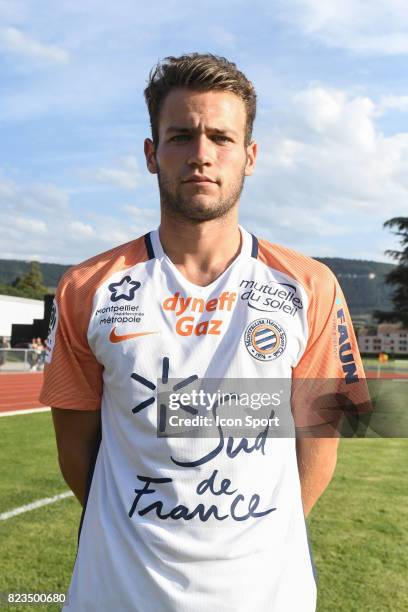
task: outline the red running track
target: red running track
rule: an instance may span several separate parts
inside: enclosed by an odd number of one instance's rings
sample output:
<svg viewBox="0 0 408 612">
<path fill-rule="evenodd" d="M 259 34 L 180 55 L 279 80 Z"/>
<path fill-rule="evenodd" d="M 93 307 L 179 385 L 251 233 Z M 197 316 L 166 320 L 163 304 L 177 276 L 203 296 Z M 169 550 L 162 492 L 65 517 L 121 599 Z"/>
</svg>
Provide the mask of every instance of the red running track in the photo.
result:
<svg viewBox="0 0 408 612">
<path fill-rule="evenodd" d="M 38 398 L 40 393 L 43 377 L 43 372 L 16 373 L 0 373 L 0 412 L 4 412 L 18 410 L 43 407 Z"/>
<path fill-rule="evenodd" d="M 376 370 L 365 370 L 366 378 L 373 379 L 379 378 L 382 379 L 393 379 L 393 380 L 397 379 L 399 380 L 404 379 L 408 379 L 408 373 L 404 372 L 381 371 L 379 377 Z"/>
<path fill-rule="evenodd" d="M 16 373 L 0 373 L 0 412 L 3 412 L 36 408 L 40 408 L 43 406 L 38 400 L 43 378 L 43 372 Z M 408 373 L 397 372 L 399 373 L 382 371 L 379 377 L 383 379 L 408 378 Z M 377 378 L 377 372 L 368 370 L 366 373 L 367 378 Z"/>
</svg>

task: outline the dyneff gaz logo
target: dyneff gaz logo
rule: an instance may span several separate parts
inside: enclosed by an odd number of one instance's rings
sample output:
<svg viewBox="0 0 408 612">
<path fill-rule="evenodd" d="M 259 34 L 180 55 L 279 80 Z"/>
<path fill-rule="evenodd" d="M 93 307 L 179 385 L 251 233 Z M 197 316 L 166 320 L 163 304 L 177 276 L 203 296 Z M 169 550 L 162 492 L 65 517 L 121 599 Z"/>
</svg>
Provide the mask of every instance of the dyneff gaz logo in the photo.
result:
<svg viewBox="0 0 408 612">
<path fill-rule="evenodd" d="M 254 321 L 249 325 L 245 331 L 244 338 L 245 345 L 251 356 L 260 361 L 271 361 L 277 359 L 285 350 L 287 342 L 286 334 L 282 327 L 277 323 L 269 319 L 263 318 Z"/>
</svg>

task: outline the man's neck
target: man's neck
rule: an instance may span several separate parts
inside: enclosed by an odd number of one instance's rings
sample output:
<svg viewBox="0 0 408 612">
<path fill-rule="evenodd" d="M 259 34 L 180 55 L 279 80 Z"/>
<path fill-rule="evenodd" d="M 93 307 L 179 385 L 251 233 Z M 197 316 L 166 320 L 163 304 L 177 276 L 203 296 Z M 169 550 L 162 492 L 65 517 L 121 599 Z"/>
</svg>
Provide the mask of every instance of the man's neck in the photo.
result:
<svg viewBox="0 0 408 612">
<path fill-rule="evenodd" d="M 207 286 L 224 272 L 238 255 L 241 249 L 241 237 L 238 225 L 237 213 L 223 218 L 196 224 L 183 220 L 173 219 L 163 214 L 159 230 L 160 240 L 164 251 L 172 262 L 179 270 L 187 280 L 197 285 Z"/>
</svg>

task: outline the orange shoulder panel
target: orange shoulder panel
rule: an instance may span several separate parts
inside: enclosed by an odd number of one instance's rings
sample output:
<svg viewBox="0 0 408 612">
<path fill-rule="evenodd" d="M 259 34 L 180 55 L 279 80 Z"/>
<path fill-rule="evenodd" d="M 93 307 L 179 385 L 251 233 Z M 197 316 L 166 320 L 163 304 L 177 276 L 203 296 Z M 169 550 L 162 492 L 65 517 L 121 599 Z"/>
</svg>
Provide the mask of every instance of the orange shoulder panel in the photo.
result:
<svg viewBox="0 0 408 612">
<path fill-rule="evenodd" d="M 299 283 L 307 294 L 308 304 L 307 316 L 308 328 L 308 348 L 310 348 L 311 340 L 318 337 L 330 322 L 336 297 L 336 293 L 339 288 L 335 277 L 327 266 L 311 258 L 280 245 L 272 244 L 264 240 L 259 240 L 259 246 L 258 259 L 267 265 L 289 276 Z M 310 371 L 311 376 L 316 375 Z"/>
<path fill-rule="evenodd" d="M 96 359 L 89 346 L 87 339 L 87 334 L 95 292 L 105 280 L 115 273 L 124 270 L 149 259 L 143 236 L 135 240 L 95 256 L 69 269 L 62 278 L 57 289 L 56 300 L 58 311 L 57 327 L 51 362 L 45 365 L 43 386 L 40 398 L 40 402 L 54 407 L 89 410 L 99 410 L 102 391 L 102 377 L 103 367 Z"/>
<path fill-rule="evenodd" d="M 332 422 L 336 424 L 340 415 L 339 407 L 348 402 L 354 406 L 353 410 L 357 413 L 371 410 L 365 375 L 351 319 L 343 293 L 334 275 L 327 266 L 315 260 L 283 247 L 260 241 L 258 258 L 267 265 L 284 273 L 300 283 L 307 295 L 308 301 L 307 319 L 308 325 L 308 334 L 306 347 L 298 363 L 292 370 L 292 411 L 294 415 L 296 426 L 301 427 Z"/>
</svg>

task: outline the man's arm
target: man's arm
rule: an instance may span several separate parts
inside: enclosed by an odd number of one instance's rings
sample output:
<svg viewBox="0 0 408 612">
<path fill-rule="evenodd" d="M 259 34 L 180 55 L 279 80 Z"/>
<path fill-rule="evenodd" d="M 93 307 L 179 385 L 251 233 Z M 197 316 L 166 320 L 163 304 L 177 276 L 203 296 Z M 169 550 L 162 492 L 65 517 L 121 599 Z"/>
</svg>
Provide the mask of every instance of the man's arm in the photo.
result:
<svg viewBox="0 0 408 612">
<path fill-rule="evenodd" d="M 337 459 L 337 451 L 339 438 L 319 438 L 301 437 L 296 440 L 297 461 L 300 479 L 301 487 L 302 500 L 305 516 L 307 516 L 328 485 L 333 475 Z"/>
<path fill-rule="evenodd" d="M 73 410 L 52 408 L 52 413 L 58 451 L 59 464 L 63 477 L 82 505 L 84 504 L 87 481 L 92 463 L 100 441 L 101 431 L 101 414 L 100 410 L 89 411 L 85 410 Z"/>
</svg>

